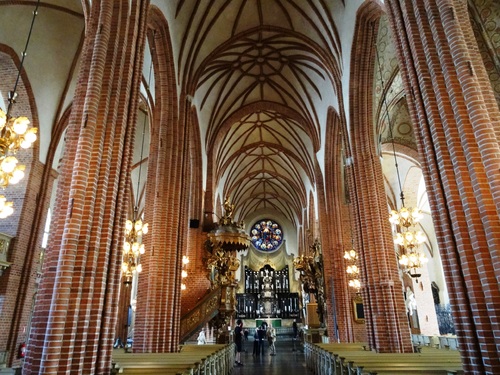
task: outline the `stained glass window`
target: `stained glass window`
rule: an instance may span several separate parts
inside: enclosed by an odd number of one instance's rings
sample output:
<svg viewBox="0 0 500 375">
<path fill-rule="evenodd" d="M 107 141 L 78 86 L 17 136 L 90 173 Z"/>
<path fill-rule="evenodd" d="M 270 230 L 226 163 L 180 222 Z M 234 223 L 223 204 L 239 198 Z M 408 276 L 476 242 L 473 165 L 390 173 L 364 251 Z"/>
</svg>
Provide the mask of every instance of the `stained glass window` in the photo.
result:
<svg viewBox="0 0 500 375">
<path fill-rule="evenodd" d="M 282 244 L 283 238 L 283 233 L 281 228 L 279 224 L 269 219 L 259 221 L 253 225 L 250 233 L 253 246 L 257 249 L 263 251 L 272 251 L 277 249 Z"/>
</svg>

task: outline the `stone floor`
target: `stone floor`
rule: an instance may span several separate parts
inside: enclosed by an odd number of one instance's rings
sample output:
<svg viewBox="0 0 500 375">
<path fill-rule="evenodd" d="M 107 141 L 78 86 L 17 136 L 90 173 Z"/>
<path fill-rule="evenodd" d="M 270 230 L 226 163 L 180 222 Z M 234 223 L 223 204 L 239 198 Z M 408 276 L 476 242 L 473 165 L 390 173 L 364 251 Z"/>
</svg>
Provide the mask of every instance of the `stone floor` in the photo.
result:
<svg viewBox="0 0 500 375">
<path fill-rule="evenodd" d="M 297 345 L 294 348 L 293 341 L 277 341 L 275 345 L 276 347 L 276 355 L 272 356 L 266 344 L 265 345 L 264 355 L 256 356 L 252 354 L 253 344 L 253 339 L 250 339 L 244 343 L 243 349 L 247 351 L 241 353 L 241 360 L 243 366 L 238 366 L 234 368 L 233 375 L 306 375 L 308 372 L 306 368 L 304 354 L 301 346 Z"/>
</svg>

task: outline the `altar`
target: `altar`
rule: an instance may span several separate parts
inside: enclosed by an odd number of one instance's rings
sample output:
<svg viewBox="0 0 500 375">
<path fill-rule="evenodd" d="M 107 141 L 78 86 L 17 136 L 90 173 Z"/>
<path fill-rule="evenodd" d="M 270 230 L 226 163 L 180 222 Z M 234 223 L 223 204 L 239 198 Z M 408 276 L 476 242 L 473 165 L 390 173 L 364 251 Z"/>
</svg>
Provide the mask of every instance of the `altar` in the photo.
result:
<svg viewBox="0 0 500 375">
<path fill-rule="evenodd" d="M 278 318 L 268 318 L 264 319 L 255 319 L 256 327 L 260 327 L 262 324 L 263 323 L 267 323 L 269 327 L 270 326 L 275 327 L 275 328 L 282 327 L 282 319 Z"/>
<path fill-rule="evenodd" d="M 273 320 L 280 321 L 280 325 L 275 327 L 281 327 L 281 319 L 294 319 L 299 318 L 300 314 L 299 309 L 299 294 L 290 291 L 289 274 L 288 264 L 281 270 L 276 270 L 267 264 L 257 271 L 252 270 L 245 265 L 244 293 L 236 293 L 236 317 L 242 319 L 254 319 L 262 321 Z"/>
</svg>

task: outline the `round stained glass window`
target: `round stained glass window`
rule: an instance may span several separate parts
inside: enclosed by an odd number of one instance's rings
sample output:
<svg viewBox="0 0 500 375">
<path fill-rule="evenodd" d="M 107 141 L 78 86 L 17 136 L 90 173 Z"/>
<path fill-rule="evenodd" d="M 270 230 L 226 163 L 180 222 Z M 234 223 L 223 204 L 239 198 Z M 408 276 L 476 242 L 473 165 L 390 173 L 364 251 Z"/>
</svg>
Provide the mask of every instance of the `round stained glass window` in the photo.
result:
<svg viewBox="0 0 500 375">
<path fill-rule="evenodd" d="M 252 226 L 250 235 L 253 246 L 257 249 L 261 251 L 272 251 L 277 249 L 282 244 L 283 238 L 283 233 L 280 225 L 273 221 L 268 219 L 258 221 Z"/>
</svg>

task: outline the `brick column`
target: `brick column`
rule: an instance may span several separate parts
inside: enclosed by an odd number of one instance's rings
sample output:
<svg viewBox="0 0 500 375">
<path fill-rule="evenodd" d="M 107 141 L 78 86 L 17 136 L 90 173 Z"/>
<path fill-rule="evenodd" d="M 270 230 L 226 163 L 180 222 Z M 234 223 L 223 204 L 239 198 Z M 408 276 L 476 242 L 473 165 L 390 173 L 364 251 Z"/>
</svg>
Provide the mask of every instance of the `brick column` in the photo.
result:
<svg viewBox="0 0 500 375">
<path fill-rule="evenodd" d="M 339 115 L 332 110 L 329 114 L 326 137 L 326 148 L 325 155 L 332 155 L 325 161 L 325 175 L 324 180 L 328 190 L 323 187 L 322 179 L 318 178 L 318 193 L 320 225 L 324 267 L 326 301 L 328 306 L 326 320 L 330 341 L 350 342 L 354 341 L 353 323 L 351 311 L 351 302 L 343 259 L 344 251 L 344 233 L 348 232 L 349 224 L 345 225 L 343 218 L 350 216 L 344 211 L 345 205 L 342 169 L 343 164 L 342 155 L 342 125 Z M 319 177 L 322 171 L 317 171 Z"/>
<path fill-rule="evenodd" d="M 152 12 L 149 18 L 156 35 L 154 41 L 150 41 L 150 45 L 154 46 L 155 86 L 156 97 L 151 134 L 150 152 L 146 193 L 146 203 L 152 208 L 146 211 L 145 220 L 150 224 L 150 234 L 145 239 L 146 253 L 140 258 L 144 268 L 139 278 L 133 352 L 175 352 L 179 348 L 181 263 L 182 255 L 187 245 L 187 237 L 189 222 L 189 207 L 187 203 L 189 196 L 188 160 L 189 156 L 189 122 L 188 117 L 190 104 L 183 93 L 180 109 L 179 107 L 173 58 L 168 27 L 164 22 L 162 15 Z"/>
<path fill-rule="evenodd" d="M 360 259 L 362 290 L 369 347 L 380 352 L 413 352 L 411 338 L 405 309 L 402 284 L 399 274 L 395 250 L 392 237 L 380 159 L 376 152 L 373 119 L 373 76 L 375 53 L 375 43 L 381 10 L 377 2 L 366 2 L 358 11 L 351 61 L 351 103 L 350 107 L 351 127 L 351 154 L 353 158 L 352 173 L 348 172 L 350 195 L 354 210 L 356 226 L 355 231 Z"/>
<path fill-rule="evenodd" d="M 65 150 L 58 187 L 51 235 L 33 319 L 32 330 L 24 370 L 25 374 L 86 373 L 109 374 L 120 278 L 121 248 L 123 241 L 123 225 L 128 196 L 121 194 L 129 183 L 137 109 L 144 43 L 145 2 L 137 1 L 128 12 L 128 3 L 104 0 L 92 8 L 83 50 L 82 65 L 67 133 Z"/>
<path fill-rule="evenodd" d="M 470 25 L 467 2 L 447 0 L 405 1 L 390 0 L 386 2 L 394 36 L 411 114 L 414 124 L 430 203 L 449 293 L 464 369 L 469 374 L 500 374 L 500 291 L 497 283 L 500 278 L 500 259 L 497 252 L 500 247 L 500 222 L 498 214 L 500 207 L 500 178 L 498 172 L 500 154 L 498 130 L 500 126 L 500 114 Z"/>
</svg>

